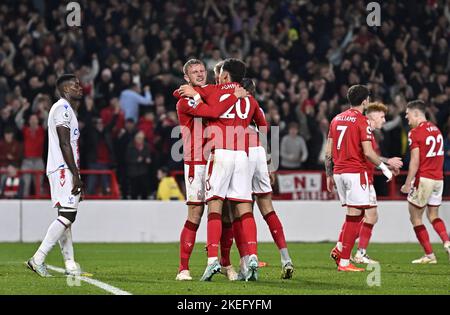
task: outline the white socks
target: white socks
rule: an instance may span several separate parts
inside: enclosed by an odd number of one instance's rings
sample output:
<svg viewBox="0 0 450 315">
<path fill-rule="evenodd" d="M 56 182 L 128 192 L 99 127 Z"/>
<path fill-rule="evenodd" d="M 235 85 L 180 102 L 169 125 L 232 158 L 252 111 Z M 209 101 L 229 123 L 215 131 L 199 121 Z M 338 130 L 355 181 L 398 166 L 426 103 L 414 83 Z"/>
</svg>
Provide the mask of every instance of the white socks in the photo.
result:
<svg viewBox="0 0 450 315">
<path fill-rule="evenodd" d="M 33 258 L 36 264 L 41 265 L 44 261 L 46 257 L 56 243 L 61 237 L 64 233 L 69 226 L 70 228 L 71 223 L 68 219 L 62 216 L 58 216 L 58 218 L 54 221 L 53 221 L 49 227 L 46 235 L 40 246 L 34 255 Z"/>
<path fill-rule="evenodd" d="M 341 259 L 339 264 L 341 267 L 345 267 L 349 266 L 350 261 L 348 260 L 350 259 Z"/>
<path fill-rule="evenodd" d="M 66 267 L 66 269 L 76 269 L 74 258 L 73 242 L 72 239 L 71 226 L 69 226 L 64 232 L 60 239 L 59 240 L 59 244 L 61 248 L 61 252 L 63 256 Z"/>
<path fill-rule="evenodd" d="M 360 248 L 359 247 L 357 253 L 361 256 L 367 255 L 366 254 L 366 249 Z"/>
<path fill-rule="evenodd" d="M 279 250 L 280 252 L 281 258 L 281 262 L 283 266 L 287 263 L 292 261 L 289 255 L 287 248 L 283 248 Z"/>
<path fill-rule="evenodd" d="M 208 257 L 208 259 L 207 264 L 210 265 L 216 261 L 217 259 L 218 261 L 218 257 Z"/>
</svg>

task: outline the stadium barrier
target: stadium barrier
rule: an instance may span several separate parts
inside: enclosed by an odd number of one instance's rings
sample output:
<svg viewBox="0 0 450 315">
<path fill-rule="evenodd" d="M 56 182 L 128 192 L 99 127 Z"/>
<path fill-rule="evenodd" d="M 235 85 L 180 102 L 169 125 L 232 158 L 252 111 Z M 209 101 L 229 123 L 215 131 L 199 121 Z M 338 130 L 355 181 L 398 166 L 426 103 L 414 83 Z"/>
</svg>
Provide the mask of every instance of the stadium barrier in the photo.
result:
<svg viewBox="0 0 450 315">
<path fill-rule="evenodd" d="M 120 199 L 121 195 L 116 173 L 112 170 L 80 170 L 80 174 L 84 183 L 85 187 L 83 199 Z M 21 180 L 23 180 L 23 175 L 28 174 L 32 175 L 32 191 L 29 196 L 24 199 L 50 199 L 50 192 L 48 179 L 44 171 L 36 170 L 19 170 L 17 176 Z M 86 190 L 87 186 L 87 178 L 89 175 L 96 176 L 104 175 L 109 176 L 109 185 L 110 191 L 106 194 L 99 193 L 93 194 L 88 194 Z M 0 170 L 0 175 L 3 176 L 7 175 L 7 170 Z M 97 181 L 97 186 L 100 186 L 101 179 Z"/>
<path fill-rule="evenodd" d="M 181 229 L 185 221 L 187 212 L 185 202 L 173 201 L 139 201 L 117 200 L 85 200 L 80 203 L 79 211 L 76 222 L 73 226 L 73 236 L 75 242 L 178 242 Z M 275 201 L 274 206 L 283 225 L 287 241 L 317 242 L 326 241 L 335 241 L 345 217 L 345 211 L 337 201 Z M 50 223 L 57 217 L 56 209 L 52 209 L 50 201 L 46 200 L 1 200 L 0 205 L 0 242 L 37 242 L 42 240 Z M 416 237 L 410 223 L 406 201 L 380 201 L 379 206 L 379 223 L 374 227 L 373 242 L 393 243 L 400 242 L 417 242 Z M 258 229 L 258 240 L 262 242 L 272 242 L 272 237 L 264 220 L 255 205 L 255 217 Z M 450 202 L 443 202 L 440 212 L 442 218 L 450 228 Z M 206 215 L 204 215 L 198 232 L 197 241 L 206 242 Z M 426 220 L 424 215 L 424 222 L 428 229 L 432 242 L 440 242 L 432 227 Z"/>
</svg>

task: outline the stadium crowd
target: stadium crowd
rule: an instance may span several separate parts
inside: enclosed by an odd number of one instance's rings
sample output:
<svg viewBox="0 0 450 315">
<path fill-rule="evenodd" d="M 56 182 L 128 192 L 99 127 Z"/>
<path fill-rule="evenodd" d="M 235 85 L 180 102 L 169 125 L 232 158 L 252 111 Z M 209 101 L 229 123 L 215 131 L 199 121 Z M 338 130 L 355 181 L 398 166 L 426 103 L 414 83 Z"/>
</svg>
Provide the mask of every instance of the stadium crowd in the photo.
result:
<svg viewBox="0 0 450 315">
<path fill-rule="evenodd" d="M 381 101 L 389 106 L 388 122 L 377 136 L 382 155 L 408 157 L 407 133 L 409 128 L 404 117 L 406 102 L 418 98 L 426 101 L 429 118 L 439 126 L 445 137 L 445 170 L 450 172 L 450 88 L 448 84 L 450 65 L 449 43 L 450 27 L 450 0 L 381 1 L 381 27 L 367 27 L 366 1 L 278 1 L 262 0 L 250 1 L 180 0 L 78 1 L 82 8 L 81 27 L 68 27 L 66 23 L 66 5 L 57 1 L 31 0 L 5 0 L 0 5 L 0 168 L 13 178 L 19 169 L 44 170 L 47 151 L 46 120 L 52 103 L 56 101 L 55 80 L 61 73 L 73 72 L 81 79 L 85 96 L 79 115 L 81 138 L 81 168 L 95 170 L 116 169 L 123 198 L 144 198 L 155 193 L 157 186 L 157 170 L 161 168 L 182 169 L 182 163 L 171 160 L 171 147 L 178 139 L 171 139 L 172 129 L 178 124 L 172 92 L 183 83 L 182 65 L 190 58 L 202 58 L 210 72 L 209 81 L 213 81 L 212 69 L 217 62 L 228 57 L 242 58 L 248 65 L 247 76 L 255 80 L 257 99 L 265 112 L 268 123 L 280 127 L 280 166 L 286 169 L 322 169 L 329 121 L 347 107 L 346 93 L 350 85 L 361 83 L 369 85 L 372 99 Z M 99 178 L 92 176 L 87 179 L 87 192 L 110 193 L 109 177 Z M 22 177 L 20 196 L 28 196 L 32 190 L 30 175 Z M 6 179 L 3 175 L 1 186 L 5 186 Z"/>
</svg>

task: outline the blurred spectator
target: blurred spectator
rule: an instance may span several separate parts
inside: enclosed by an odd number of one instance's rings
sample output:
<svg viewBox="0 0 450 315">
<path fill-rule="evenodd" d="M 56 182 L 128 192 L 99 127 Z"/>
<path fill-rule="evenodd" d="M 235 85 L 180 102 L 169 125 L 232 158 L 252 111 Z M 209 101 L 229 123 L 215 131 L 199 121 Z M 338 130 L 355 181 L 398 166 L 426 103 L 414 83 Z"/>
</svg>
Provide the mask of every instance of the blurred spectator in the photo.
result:
<svg viewBox="0 0 450 315">
<path fill-rule="evenodd" d="M 120 109 L 120 105 L 119 101 L 117 97 L 113 97 L 110 101 L 110 105 L 102 109 L 100 113 L 100 117 L 105 125 L 109 125 L 114 119 L 116 121 L 112 125 L 112 135 L 115 140 L 125 125 L 125 117 L 124 112 Z"/>
<path fill-rule="evenodd" d="M 23 183 L 18 173 L 17 167 L 11 164 L 6 167 L 6 173 L 4 177 L 0 181 L 0 197 L 8 199 L 19 199 L 23 197 L 22 191 L 23 189 Z"/>
<path fill-rule="evenodd" d="M 282 138 L 280 149 L 281 161 L 281 167 L 285 169 L 300 169 L 302 163 L 306 161 L 308 156 L 308 150 L 306 146 L 305 140 L 299 134 L 298 123 L 291 123 L 289 126 L 289 133 Z"/>
<path fill-rule="evenodd" d="M 20 166 L 23 155 L 23 149 L 22 144 L 15 139 L 13 130 L 10 127 L 4 130 L 3 138 L 0 142 L 0 170 L 4 170 L 8 165 L 13 165 L 16 167 Z"/>
<path fill-rule="evenodd" d="M 90 170 L 108 170 L 114 168 L 116 163 L 115 159 L 115 155 L 113 147 L 112 130 L 116 123 L 118 115 L 117 112 L 112 118 L 108 125 L 105 126 L 102 118 L 96 118 L 93 122 L 89 122 L 85 127 L 85 132 L 90 135 L 87 140 L 87 147 L 90 148 L 87 157 L 87 168 Z M 110 193 L 110 175 L 89 175 L 87 182 L 87 194 L 97 194 L 97 180 L 100 179 L 101 185 L 101 193 L 106 195 Z"/>
<path fill-rule="evenodd" d="M 24 142 L 24 158 L 22 163 L 21 170 L 26 174 L 23 174 L 24 187 L 23 192 L 23 197 L 29 197 L 32 183 L 39 186 L 40 191 L 42 191 L 43 178 L 43 174 L 26 173 L 28 171 L 44 171 L 43 153 L 45 137 L 46 135 L 44 128 L 40 124 L 37 115 L 33 114 L 28 118 L 28 125 L 22 126 L 22 121 L 16 120 L 18 127 L 22 129 L 22 131 Z M 39 177 L 39 183 L 34 182 Z"/>
<path fill-rule="evenodd" d="M 125 200 L 129 195 L 129 185 L 127 175 L 127 161 L 126 159 L 128 147 L 133 140 L 136 133 L 137 132 L 135 123 L 132 119 L 128 119 L 125 123 L 125 127 L 120 130 L 117 140 L 115 142 L 116 154 L 118 165 L 117 173 L 119 182 L 122 192 L 122 196 Z"/>
<path fill-rule="evenodd" d="M 147 144 L 145 141 L 145 136 L 143 132 L 139 130 L 134 137 L 134 141 L 129 144 L 126 157 L 127 167 L 127 176 L 130 186 L 130 194 L 132 199 L 147 199 L 149 193 L 148 189 L 149 185 L 148 171 L 151 160 L 150 152 Z"/>
<path fill-rule="evenodd" d="M 140 95 L 140 88 L 138 84 L 132 82 L 131 88 L 125 90 L 121 92 L 120 97 L 120 105 L 125 114 L 126 119 L 132 118 L 136 122 L 138 121 L 139 113 L 139 105 L 153 105 L 152 97 L 149 86 L 144 86 L 144 92 L 145 96 Z"/>
<path fill-rule="evenodd" d="M 164 167 L 157 170 L 157 177 L 159 181 L 156 198 L 158 200 L 163 200 L 167 201 L 172 200 L 185 200 L 183 195 L 174 177 L 168 175 L 168 168 Z"/>
</svg>

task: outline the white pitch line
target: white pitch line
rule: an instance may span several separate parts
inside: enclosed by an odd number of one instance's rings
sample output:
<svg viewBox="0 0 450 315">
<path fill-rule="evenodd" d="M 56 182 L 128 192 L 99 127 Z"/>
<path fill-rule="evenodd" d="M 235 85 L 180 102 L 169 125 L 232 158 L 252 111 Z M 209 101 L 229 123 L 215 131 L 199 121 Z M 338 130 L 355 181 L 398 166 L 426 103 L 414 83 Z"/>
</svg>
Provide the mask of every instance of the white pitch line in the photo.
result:
<svg viewBox="0 0 450 315">
<path fill-rule="evenodd" d="M 115 295 L 132 295 L 132 294 L 126 291 L 124 291 L 120 289 L 105 283 L 88 277 L 80 276 L 75 276 L 75 278 L 84 281 L 100 288 L 106 291 Z M 54 271 L 64 274 L 65 273 L 65 269 L 64 269 L 50 265 L 47 265 L 47 268 Z"/>
</svg>

